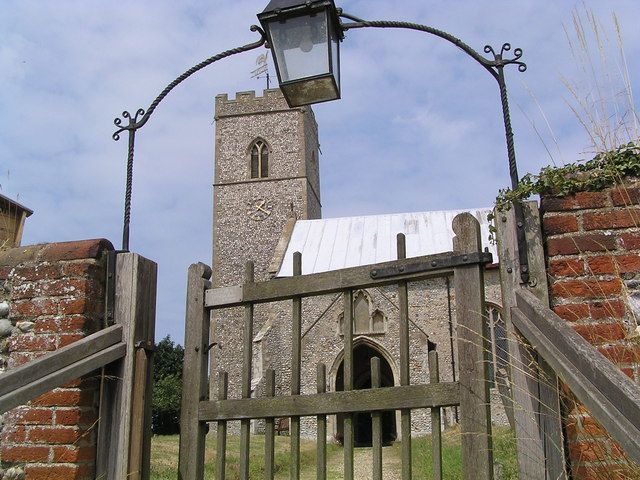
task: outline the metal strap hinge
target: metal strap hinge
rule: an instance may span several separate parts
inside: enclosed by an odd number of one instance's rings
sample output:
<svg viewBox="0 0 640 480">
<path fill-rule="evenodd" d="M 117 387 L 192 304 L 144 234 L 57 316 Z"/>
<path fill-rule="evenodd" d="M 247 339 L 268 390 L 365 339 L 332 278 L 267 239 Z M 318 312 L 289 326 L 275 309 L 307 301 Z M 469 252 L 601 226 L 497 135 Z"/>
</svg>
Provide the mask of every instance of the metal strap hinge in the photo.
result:
<svg viewBox="0 0 640 480">
<path fill-rule="evenodd" d="M 373 279 L 378 279 L 437 270 L 448 268 L 452 268 L 466 265 L 489 264 L 493 263 L 493 256 L 489 251 L 477 252 L 466 254 L 459 254 L 432 260 L 428 262 L 405 263 L 384 268 L 371 270 L 370 275 Z"/>
</svg>

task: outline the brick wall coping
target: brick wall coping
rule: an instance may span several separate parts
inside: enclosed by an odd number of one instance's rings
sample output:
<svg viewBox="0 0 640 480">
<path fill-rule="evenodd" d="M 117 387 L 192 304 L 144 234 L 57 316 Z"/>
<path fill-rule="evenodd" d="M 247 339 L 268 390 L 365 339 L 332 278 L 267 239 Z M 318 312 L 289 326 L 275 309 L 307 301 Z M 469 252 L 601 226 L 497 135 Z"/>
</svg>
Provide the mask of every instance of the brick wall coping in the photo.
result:
<svg viewBox="0 0 640 480">
<path fill-rule="evenodd" d="M 48 262 L 69 260 L 90 259 L 97 259 L 106 251 L 112 251 L 114 248 L 111 242 L 105 239 L 90 239 L 87 240 L 40 244 L 13 248 L 0 252 L 0 267 L 14 266 L 22 263 L 33 262 Z"/>
</svg>

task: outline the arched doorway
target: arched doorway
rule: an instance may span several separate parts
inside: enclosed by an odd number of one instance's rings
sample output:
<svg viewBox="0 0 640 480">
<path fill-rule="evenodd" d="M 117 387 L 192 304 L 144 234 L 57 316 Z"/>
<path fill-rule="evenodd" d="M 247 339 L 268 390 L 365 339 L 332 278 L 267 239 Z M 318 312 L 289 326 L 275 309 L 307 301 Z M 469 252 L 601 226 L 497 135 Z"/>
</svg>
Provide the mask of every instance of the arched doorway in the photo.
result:
<svg viewBox="0 0 640 480">
<path fill-rule="evenodd" d="M 391 366 L 382 353 L 372 345 L 362 342 L 355 345 L 353 353 L 354 383 L 354 389 L 371 389 L 371 358 L 376 357 L 380 358 L 381 370 L 381 387 L 390 387 L 394 385 L 394 378 Z M 372 446 L 372 425 L 370 413 L 356 413 L 354 419 L 354 440 L 355 446 Z M 395 411 L 385 411 L 382 415 L 382 430 L 383 444 L 388 445 L 397 438 L 395 415 Z M 344 364 L 342 359 L 337 370 L 335 386 L 336 391 L 342 391 L 344 387 Z M 339 414 L 336 418 L 336 438 L 341 441 L 343 437 L 343 416 Z"/>
</svg>

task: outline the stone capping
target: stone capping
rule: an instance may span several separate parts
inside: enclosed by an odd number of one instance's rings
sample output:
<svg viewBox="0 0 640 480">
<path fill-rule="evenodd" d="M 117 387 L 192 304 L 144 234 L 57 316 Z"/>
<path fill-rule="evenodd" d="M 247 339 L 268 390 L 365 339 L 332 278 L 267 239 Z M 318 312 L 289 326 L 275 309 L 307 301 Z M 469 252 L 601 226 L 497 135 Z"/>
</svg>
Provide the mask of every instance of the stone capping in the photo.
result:
<svg viewBox="0 0 640 480">
<path fill-rule="evenodd" d="M 5 251 L 0 251 L 0 267 L 9 267 L 28 262 L 45 262 L 62 261 L 86 259 L 99 259 L 105 251 L 112 251 L 114 248 L 111 242 L 105 239 L 92 239 L 86 240 L 43 244 L 39 244 L 23 247 L 17 247 L 9 249 Z"/>
<path fill-rule="evenodd" d="M 265 89 L 262 96 L 256 96 L 256 91 L 248 91 L 236 92 L 236 99 L 229 99 L 228 94 L 220 94 L 215 97 L 215 118 L 252 114 L 282 111 L 299 112 L 301 113 L 312 112 L 311 107 L 306 106 L 290 108 L 287 103 L 280 89 Z"/>
</svg>

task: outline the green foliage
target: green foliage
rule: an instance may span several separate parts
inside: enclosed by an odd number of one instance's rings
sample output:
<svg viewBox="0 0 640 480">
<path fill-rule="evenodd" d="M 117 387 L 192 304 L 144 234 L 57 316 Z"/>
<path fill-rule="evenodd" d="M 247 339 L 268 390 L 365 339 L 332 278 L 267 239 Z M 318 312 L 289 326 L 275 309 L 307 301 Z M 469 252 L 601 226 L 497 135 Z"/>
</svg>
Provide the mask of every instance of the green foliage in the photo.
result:
<svg viewBox="0 0 640 480">
<path fill-rule="evenodd" d="M 579 192 L 590 191 L 600 191 L 617 183 L 627 176 L 640 176 L 640 146 L 633 143 L 628 143 L 610 151 L 598 153 L 593 159 L 583 163 L 572 163 L 559 167 L 548 166 L 543 168 L 538 175 L 526 174 L 521 180 L 518 188 L 514 190 L 508 189 L 501 190 L 496 200 L 497 211 L 509 210 L 512 202 L 524 200 L 535 194 L 545 195 L 546 194 L 563 197 Z"/>
<path fill-rule="evenodd" d="M 633 176 L 640 176 L 640 146 L 632 142 L 620 146 L 613 150 L 599 153 L 591 160 L 580 163 L 572 163 L 559 167 L 548 166 L 541 169 L 538 175 L 527 174 L 523 177 L 515 190 L 507 189 L 500 190 L 496 200 L 496 211 L 509 211 L 513 202 L 526 200 L 533 195 L 552 195 L 558 197 L 565 197 L 578 192 L 599 191 L 619 183 L 623 178 Z M 492 223 L 495 217 L 492 213 L 487 216 L 490 223 L 490 241 L 494 242 L 496 230 Z"/>
<path fill-rule="evenodd" d="M 174 434 L 179 432 L 180 407 L 182 384 L 182 369 L 184 354 L 183 347 L 174 343 L 168 335 L 156 345 L 154 357 L 154 370 L 153 379 L 154 383 L 152 405 L 152 429 L 155 434 Z"/>
</svg>

